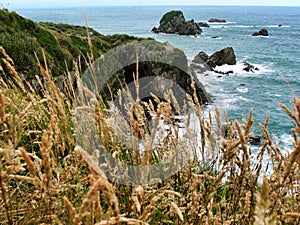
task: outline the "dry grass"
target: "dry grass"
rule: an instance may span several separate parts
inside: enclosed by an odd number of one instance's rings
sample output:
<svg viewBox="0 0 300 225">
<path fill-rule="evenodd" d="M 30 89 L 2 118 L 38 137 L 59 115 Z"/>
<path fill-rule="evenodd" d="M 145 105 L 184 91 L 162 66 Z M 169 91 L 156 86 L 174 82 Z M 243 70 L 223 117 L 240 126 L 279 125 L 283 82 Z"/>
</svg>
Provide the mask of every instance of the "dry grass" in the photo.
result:
<svg viewBox="0 0 300 225">
<path fill-rule="evenodd" d="M 220 110 L 216 109 L 214 118 L 211 113 L 206 120 L 203 109 L 199 104 L 190 102 L 198 121 L 201 141 L 200 149 L 195 149 L 193 132 L 187 128 L 187 135 L 190 145 L 183 145 L 190 150 L 200 152 L 201 158 L 194 157 L 176 173 L 166 179 L 156 183 L 133 186 L 118 183 L 114 174 L 109 174 L 115 166 L 121 167 L 121 162 L 133 165 L 151 165 L 176 156 L 175 149 L 182 144 L 178 136 L 178 128 L 176 124 L 171 125 L 170 132 L 161 134 L 157 130 L 159 117 L 163 116 L 166 122 L 172 121 L 173 113 L 169 102 L 156 101 L 158 105 L 154 121 L 153 132 L 146 131 L 143 112 L 138 102 L 130 102 L 128 113 L 135 113 L 135 118 L 129 123 L 122 121 L 125 128 L 131 130 L 134 135 L 129 136 L 132 147 L 128 148 L 120 143 L 120 137 L 112 122 L 111 112 L 87 90 L 82 87 L 82 96 L 87 96 L 88 102 L 82 109 L 95 119 L 99 138 L 117 164 L 113 164 L 104 155 L 102 163 L 98 166 L 101 149 L 94 149 L 92 153 L 85 151 L 85 145 L 90 146 L 91 143 L 81 143 L 82 147 L 76 146 L 72 125 L 70 98 L 65 97 L 55 85 L 50 76 L 46 65 L 39 65 L 47 83 L 42 86 L 42 97 L 26 89 L 22 80 L 15 71 L 12 60 L 4 54 L 7 73 L 11 74 L 15 83 L 6 83 L 2 81 L 0 95 L 0 224 L 7 224 L 176 224 L 300 224 L 299 178 L 300 154 L 300 99 L 294 96 L 291 109 L 281 104 L 280 106 L 294 122 L 295 127 L 292 133 L 294 138 L 293 147 L 288 155 L 284 154 L 275 141 L 271 139 L 268 130 L 269 116 L 262 125 L 262 135 L 266 140 L 262 145 L 258 153 L 254 154 L 248 143 L 253 123 L 253 109 L 247 118 L 243 118 L 240 124 L 238 120 L 230 121 L 225 117 L 228 133 L 227 137 L 220 137 L 222 122 Z M 137 137 L 144 141 L 146 152 L 135 151 Z M 155 146 L 154 135 L 164 135 L 162 145 Z M 136 174 L 141 180 L 146 179 L 149 172 L 144 170 L 144 174 Z M 263 158 L 268 153 L 270 160 L 266 169 Z M 70 97 L 75 95 L 70 85 Z M 169 161 L 176 166 L 176 160 Z M 254 157 L 255 163 L 249 160 Z M 150 103 L 149 108 L 155 110 Z M 210 161 L 213 157 L 218 161 Z M 123 175 L 126 180 L 126 170 Z"/>
</svg>

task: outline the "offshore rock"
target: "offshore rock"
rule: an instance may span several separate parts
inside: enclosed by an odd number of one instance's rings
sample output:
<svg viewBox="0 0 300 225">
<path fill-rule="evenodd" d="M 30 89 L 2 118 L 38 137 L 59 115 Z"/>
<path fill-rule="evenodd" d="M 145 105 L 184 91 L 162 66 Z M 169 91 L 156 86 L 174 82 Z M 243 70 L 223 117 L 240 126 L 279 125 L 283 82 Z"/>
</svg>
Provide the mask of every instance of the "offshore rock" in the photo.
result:
<svg viewBox="0 0 300 225">
<path fill-rule="evenodd" d="M 267 29 L 263 28 L 258 32 L 255 32 L 251 35 L 254 36 L 269 36 Z"/>
<path fill-rule="evenodd" d="M 211 27 L 205 22 L 198 22 L 197 24 L 199 27 L 203 27 L 207 28 Z"/>
<path fill-rule="evenodd" d="M 234 51 L 232 47 L 227 47 L 221 50 L 216 52 L 210 56 L 206 62 L 210 67 L 214 68 L 217 66 L 221 66 L 226 64 L 231 65 L 235 65 L 236 63 L 236 57 Z"/>
<path fill-rule="evenodd" d="M 160 21 L 160 25 L 158 28 L 154 27 L 151 32 L 158 33 L 176 34 L 183 35 L 194 35 L 201 34 L 202 32 L 201 28 L 193 21 L 195 20 L 187 21 L 181 11 L 171 11 L 163 15 L 162 19 Z"/>
<path fill-rule="evenodd" d="M 210 18 L 208 22 L 213 23 L 224 23 L 228 22 L 224 19 L 220 19 L 212 18 L 211 19 Z"/>
</svg>

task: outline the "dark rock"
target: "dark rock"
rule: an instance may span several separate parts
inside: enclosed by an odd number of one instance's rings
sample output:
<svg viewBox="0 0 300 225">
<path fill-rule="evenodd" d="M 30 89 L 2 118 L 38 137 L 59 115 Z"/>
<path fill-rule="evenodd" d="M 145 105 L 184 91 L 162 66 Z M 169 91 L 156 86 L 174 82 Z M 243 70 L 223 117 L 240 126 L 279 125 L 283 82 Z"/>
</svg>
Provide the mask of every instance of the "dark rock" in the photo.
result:
<svg viewBox="0 0 300 225">
<path fill-rule="evenodd" d="M 164 96 L 166 89 L 165 87 L 175 88 L 174 84 L 181 87 L 172 92 L 178 101 L 179 105 L 183 105 L 186 100 L 186 94 L 190 95 L 194 100 L 194 90 L 191 85 L 193 79 L 195 82 L 196 95 L 202 105 L 210 102 L 209 97 L 201 84 L 194 75 L 190 73 L 186 56 L 183 51 L 172 46 L 168 43 L 160 43 L 153 40 L 148 40 L 145 42 L 131 42 L 130 45 L 124 45 L 116 47 L 115 50 L 106 55 L 104 61 L 109 63 L 111 60 L 115 64 L 105 66 L 100 60 L 98 64 L 97 69 L 103 78 L 109 77 L 108 85 L 104 86 L 101 91 L 101 95 L 108 98 L 111 95 L 108 93 L 117 93 L 125 84 L 129 87 L 135 83 L 133 75 L 136 70 L 136 56 L 138 53 L 139 59 L 139 79 L 140 85 L 143 89 L 141 93 L 145 96 L 151 96 L 152 93 L 157 96 Z M 120 71 L 120 69 L 125 72 L 120 76 L 117 74 L 113 76 L 110 75 L 116 73 L 112 71 Z M 134 100 L 136 97 L 134 91 L 132 94 Z M 90 77 L 88 73 L 85 77 Z M 173 83 L 168 83 L 168 81 L 173 81 Z M 159 79 L 154 79 L 155 76 Z M 132 90 L 135 90 L 133 85 Z"/>
<path fill-rule="evenodd" d="M 231 74 L 234 72 L 232 70 L 228 71 L 218 71 L 214 69 L 217 66 L 221 66 L 226 64 L 231 65 L 235 65 L 236 63 L 236 57 L 232 47 L 228 47 L 216 52 L 210 56 L 209 56 L 203 51 L 199 52 L 194 58 L 191 65 L 190 66 L 191 68 L 198 72 L 203 73 L 207 71 L 213 71 L 220 74 L 227 75 Z"/>
<path fill-rule="evenodd" d="M 206 62 L 210 67 L 214 68 L 217 66 L 221 66 L 226 64 L 231 65 L 235 65 L 236 63 L 236 57 L 234 51 L 232 47 L 227 47 L 221 50 L 216 52 L 210 56 Z"/>
<path fill-rule="evenodd" d="M 278 27 L 282 27 L 282 24 L 279 24 Z"/>
<path fill-rule="evenodd" d="M 193 21 L 195 20 L 187 21 L 186 20 L 182 12 L 180 11 L 171 11 L 163 15 L 162 19 L 160 20 L 160 24 L 159 28 L 153 27 L 152 32 L 156 33 L 160 33 L 160 32 L 164 33 L 171 34 L 190 35 L 194 35 L 201 34 L 202 32 L 201 28 Z"/>
<path fill-rule="evenodd" d="M 207 61 L 209 57 L 206 52 L 202 51 L 200 52 L 196 55 L 192 61 L 192 62 L 201 64 L 206 62 Z"/>
<path fill-rule="evenodd" d="M 159 33 L 159 29 L 155 27 L 152 28 L 154 29 L 150 30 L 154 33 Z"/>
<path fill-rule="evenodd" d="M 227 75 L 235 73 L 231 70 L 229 71 L 220 71 L 214 70 L 215 73 L 220 73 L 218 74 Z"/>
<path fill-rule="evenodd" d="M 203 22 L 199 22 L 196 24 L 200 27 L 210 28 L 208 27 L 210 27 L 207 23 Z"/>
<path fill-rule="evenodd" d="M 258 71 L 259 69 L 256 67 L 255 67 L 252 65 L 246 62 L 243 62 L 243 64 L 245 67 L 243 69 L 244 71 L 249 72 L 253 72 L 254 74 L 254 70 Z"/>
<path fill-rule="evenodd" d="M 180 35 L 194 35 L 201 34 L 202 32 L 202 31 L 195 22 L 191 21 L 187 21 L 185 25 L 185 26 L 182 27 L 178 33 Z"/>
<path fill-rule="evenodd" d="M 220 19 L 212 18 L 211 19 L 210 18 L 208 22 L 213 23 L 224 23 L 228 22 L 224 19 Z"/>
<path fill-rule="evenodd" d="M 190 67 L 194 70 L 195 70 L 199 72 L 200 70 L 201 72 L 203 67 L 198 64 L 192 63 L 191 62 Z"/>
<path fill-rule="evenodd" d="M 252 145 L 261 145 L 264 141 L 265 139 L 260 136 L 253 136 L 255 137 L 250 137 L 248 141 L 249 144 Z M 221 129 L 221 133 L 222 137 L 226 138 L 230 137 L 227 135 L 229 135 L 228 126 L 226 125 L 222 125 Z M 234 137 L 236 137 L 235 134 Z"/>
<path fill-rule="evenodd" d="M 267 29 L 263 28 L 258 32 L 255 32 L 251 35 L 254 36 L 269 36 Z"/>
<path fill-rule="evenodd" d="M 248 143 L 252 145 L 261 145 L 261 139 L 262 141 L 261 136 L 256 136 L 254 137 L 250 137 Z"/>
</svg>

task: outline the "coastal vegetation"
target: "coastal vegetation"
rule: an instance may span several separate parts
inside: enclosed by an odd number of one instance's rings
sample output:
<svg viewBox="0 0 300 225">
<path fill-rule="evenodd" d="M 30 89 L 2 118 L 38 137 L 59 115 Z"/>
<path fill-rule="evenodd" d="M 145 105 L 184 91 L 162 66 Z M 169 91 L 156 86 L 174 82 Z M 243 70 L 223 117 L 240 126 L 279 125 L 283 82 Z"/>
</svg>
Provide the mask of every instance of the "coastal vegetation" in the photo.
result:
<svg viewBox="0 0 300 225">
<path fill-rule="evenodd" d="M 0 44 L 13 59 L 15 63 L 17 72 L 23 74 L 25 79 L 34 79 L 36 75 L 40 72 L 36 62 L 36 57 L 41 63 L 43 60 L 43 54 L 45 54 L 49 68 L 53 77 L 64 75 L 67 70 L 73 71 L 73 61 L 78 61 L 78 57 L 86 57 L 79 60 L 82 71 L 87 68 L 86 62 L 92 49 L 93 57 L 97 58 L 101 55 L 114 47 L 132 40 L 142 40 L 138 38 L 126 35 L 116 35 L 108 36 L 102 35 L 90 28 L 88 30 L 92 46 L 91 50 L 87 40 L 87 28 L 80 26 L 73 26 L 66 24 L 57 24 L 46 22 L 36 23 L 28 19 L 22 17 L 16 13 L 5 10 L 1 10 L 0 15 Z"/>
<path fill-rule="evenodd" d="M 253 136 L 251 129 L 254 123 L 253 116 L 256 110 L 250 110 L 249 115 L 229 121 L 225 113 L 216 108 L 206 119 L 204 113 L 205 107 L 197 101 L 197 95 L 189 103 L 197 118 L 200 136 L 195 136 L 187 129 L 187 136 L 190 140 L 189 144 L 181 143 L 176 132 L 178 124 L 170 122 L 171 130 L 163 136 L 164 140 L 161 146 L 149 146 L 148 152 L 133 151 L 121 143 L 114 123 L 111 119 L 112 112 L 101 100 L 101 96 L 93 96 L 90 91 L 80 85 L 83 68 L 87 68 L 101 54 L 122 43 L 136 40 L 136 38 L 125 35 L 104 36 L 90 29 L 62 24 L 44 23 L 35 23 L 3 9 L 0 13 L 1 20 L 0 74 L 0 224 L 7 224 L 151 224 L 298 224 L 300 220 L 299 190 L 300 146 L 300 99 L 293 95 L 291 106 L 279 105 L 295 125 L 291 133 L 293 141 L 289 154 L 285 155 L 268 131 L 269 116 L 260 124 L 262 141 L 258 152 L 254 153 L 248 141 Z M 199 151 L 203 157 L 193 157 L 179 170 L 171 176 L 164 180 L 132 186 L 121 184 L 111 179 L 114 166 L 108 159 L 110 155 L 118 162 L 144 166 L 162 162 L 167 158 L 172 158 L 176 146 L 182 146 L 186 149 L 191 148 L 196 156 Z M 101 149 L 96 149 L 90 154 L 76 142 L 72 117 L 74 106 L 74 81 L 88 101 L 82 109 L 91 114 L 96 122 L 99 138 L 109 152 L 98 155 Z M 157 118 L 163 117 L 165 121 L 173 121 L 174 113 L 170 104 L 174 101 L 170 95 L 166 102 L 155 98 L 157 107 L 151 107 Z M 142 134 L 146 119 L 125 123 L 134 134 Z M 65 75 L 67 92 L 63 93 L 54 81 L 58 75 Z M 28 82 L 33 79 L 37 80 L 39 91 L 29 87 Z M 201 144 L 197 150 L 192 143 L 195 138 L 201 139 Z M 222 136 L 222 129 L 225 125 L 227 134 Z M 195 84 L 191 81 L 191 89 L 195 92 Z M 141 104 L 137 101 L 133 104 L 138 108 Z M 134 135 L 128 142 L 136 142 Z M 98 166 L 99 158 L 105 160 Z M 146 137 L 139 139 L 146 142 Z M 269 163 L 264 164 L 266 157 Z"/>
</svg>

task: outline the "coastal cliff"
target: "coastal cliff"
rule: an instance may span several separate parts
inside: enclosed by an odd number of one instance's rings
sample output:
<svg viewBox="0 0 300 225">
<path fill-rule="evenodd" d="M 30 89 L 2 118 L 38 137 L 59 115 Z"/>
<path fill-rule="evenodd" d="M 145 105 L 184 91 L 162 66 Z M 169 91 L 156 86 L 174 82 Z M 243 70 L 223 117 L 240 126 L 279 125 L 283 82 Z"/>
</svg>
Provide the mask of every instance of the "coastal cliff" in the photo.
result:
<svg viewBox="0 0 300 225">
<path fill-rule="evenodd" d="M 139 67 L 140 77 L 153 76 L 159 76 L 171 79 L 183 88 L 186 93 L 193 96 L 193 91 L 191 88 L 192 76 L 188 68 L 186 56 L 183 51 L 174 47 L 167 43 L 160 43 L 152 39 L 146 39 L 129 36 L 124 34 L 112 35 L 102 35 L 93 29 L 80 26 L 76 26 L 65 24 L 58 24 L 46 22 L 37 23 L 22 17 L 16 13 L 5 10 L 0 10 L 0 44 L 13 61 L 16 70 L 34 89 L 38 89 L 39 85 L 36 76 L 42 78 L 38 62 L 43 66 L 45 64 L 43 54 L 45 56 L 50 73 L 60 89 L 64 89 L 64 83 L 66 79 L 66 71 L 73 72 L 77 63 L 83 73 L 87 68 L 89 63 L 110 51 L 114 50 L 122 66 L 110 79 L 108 85 L 115 95 L 124 83 L 134 82 L 132 75 L 136 70 L 135 62 L 130 65 L 126 65 L 121 60 L 125 52 L 130 55 L 136 57 L 136 50 L 144 61 L 139 63 Z M 196 80 L 195 85 L 197 97 L 203 104 L 210 101 L 202 85 Z M 164 56 L 164 63 L 151 62 L 147 62 L 147 54 L 149 53 L 158 59 L 162 53 Z M 150 42 L 149 46 L 141 48 L 136 48 L 134 43 L 138 43 L 146 40 Z M 103 94 L 106 99 L 112 97 L 109 90 L 104 89 Z M 135 48 L 121 48 L 128 43 Z M 9 79 L 5 73 L 1 74 L 4 79 Z M 4 70 L 6 65 L 1 65 Z M 88 35 L 89 35 L 91 44 L 89 42 Z"/>
</svg>

